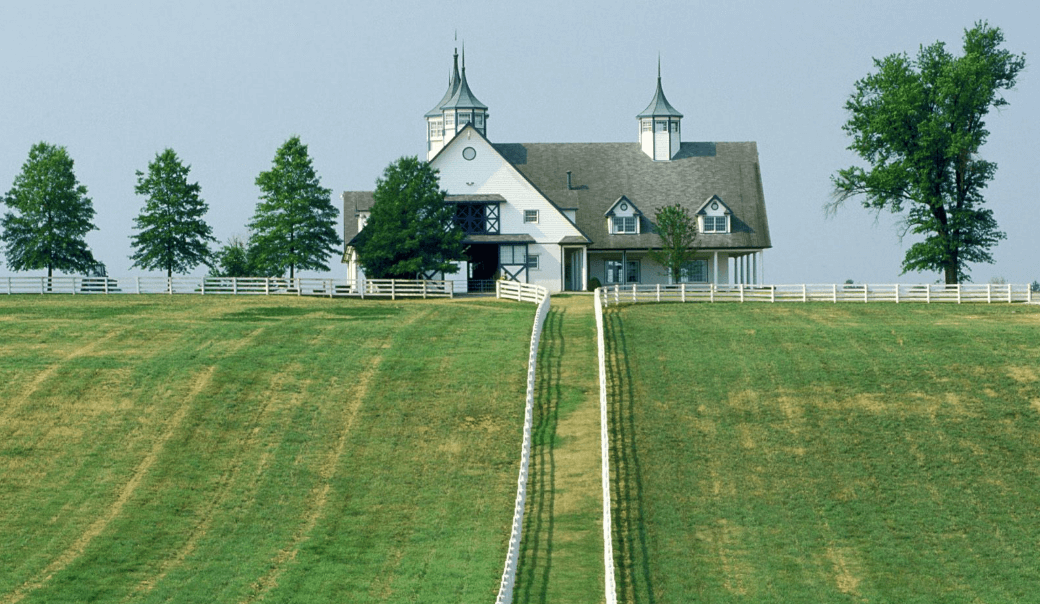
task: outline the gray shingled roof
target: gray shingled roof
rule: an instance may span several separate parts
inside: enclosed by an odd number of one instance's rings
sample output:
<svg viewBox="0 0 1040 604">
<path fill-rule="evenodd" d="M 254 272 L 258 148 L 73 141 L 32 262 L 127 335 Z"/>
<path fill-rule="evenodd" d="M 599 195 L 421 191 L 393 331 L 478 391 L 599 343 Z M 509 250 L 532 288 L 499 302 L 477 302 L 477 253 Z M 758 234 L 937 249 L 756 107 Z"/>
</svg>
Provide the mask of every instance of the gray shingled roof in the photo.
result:
<svg viewBox="0 0 1040 604">
<path fill-rule="evenodd" d="M 347 191 L 342 194 L 343 204 L 343 214 L 344 232 L 343 239 L 349 246 L 353 239 L 358 234 L 357 225 L 357 217 L 359 212 L 364 211 L 369 211 L 374 203 L 373 191 Z"/>
<path fill-rule="evenodd" d="M 733 212 L 731 234 L 699 234 L 695 245 L 702 249 L 771 248 L 756 144 L 752 142 L 721 143 L 683 143 L 672 161 L 654 161 L 642 152 L 638 143 L 564 143 L 496 144 L 495 148 L 557 206 L 576 209 L 577 226 L 593 241 L 589 249 L 643 249 L 660 246 L 660 237 L 650 232 L 650 222 L 659 208 L 680 202 L 693 213 L 710 197 L 717 194 Z M 639 235 L 611 235 L 604 214 L 622 194 L 643 211 Z M 572 172 L 573 189 L 567 186 L 567 170 Z"/>
<path fill-rule="evenodd" d="M 442 114 L 444 105 L 453 97 L 458 90 L 461 78 L 460 77 L 458 63 L 458 52 L 454 52 L 454 64 L 453 71 L 449 76 L 448 88 L 445 94 L 435 107 L 425 114 L 425 118 L 437 117 Z"/>
<path fill-rule="evenodd" d="M 645 110 L 636 116 L 637 118 L 652 117 L 674 117 L 683 118 L 682 114 L 669 104 L 664 94 L 661 81 L 661 76 L 658 75 L 656 92 L 650 103 Z"/>
<path fill-rule="evenodd" d="M 486 110 L 489 108 L 479 101 L 471 91 L 466 78 L 465 67 L 463 66 L 459 85 L 452 97 L 442 105 L 441 109 L 479 109 Z"/>
</svg>

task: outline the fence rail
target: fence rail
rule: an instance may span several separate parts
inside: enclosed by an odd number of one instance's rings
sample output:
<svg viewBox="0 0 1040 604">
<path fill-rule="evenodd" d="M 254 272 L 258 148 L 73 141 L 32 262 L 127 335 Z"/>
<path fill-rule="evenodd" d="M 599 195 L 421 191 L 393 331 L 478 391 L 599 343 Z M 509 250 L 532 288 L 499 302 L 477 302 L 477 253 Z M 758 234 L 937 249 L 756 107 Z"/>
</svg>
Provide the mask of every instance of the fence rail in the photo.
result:
<svg viewBox="0 0 1040 604">
<path fill-rule="evenodd" d="M 1032 292 L 1029 285 L 1011 284 L 843 284 L 746 285 L 678 284 L 674 285 L 616 285 L 599 288 L 603 293 L 601 302 L 604 307 L 624 303 L 657 302 L 770 302 L 827 302 L 958 303 L 1028 303 L 1040 298 L 1040 294 Z"/>
<path fill-rule="evenodd" d="M 514 281 L 508 281 L 500 280 L 496 282 L 496 297 L 510 299 L 522 302 L 532 302 L 538 304 L 544 299 L 549 296 L 547 289 L 540 286 L 527 284 Z"/>
<path fill-rule="evenodd" d="M 538 306 L 531 336 L 528 365 L 525 413 L 522 442 L 521 463 L 517 484 L 517 490 L 510 536 L 506 559 L 498 593 L 496 599 L 496 604 L 512 604 L 519 555 L 530 462 L 538 349 L 543 326 L 551 304 L 551 298 L 547 290 L 543 287 L 524 284 L 508 285 L 503 288 L 501 280 L 496 288 L 497 296 L 522 301 L 532 301 L 536 297 Z"/>
<path fill-rule="evenodd" d="M 125 278 L 70 276 L 45 277 L 11 276 L 0 278 L 0 294 L 12 295 L 17 294 L 116 294 L 281 295 L 336 297 L 380 297 L 453 298 L 453 285 L 452 281 L 430 280 L 368 279 L 357 281 L 315 278 L 292 278 L 158 277 L 133 277 Z"/>
<path fill-rule="evenodd" d="M 599 397 L 601 421 L 601 477 L 602 499 L 602 524 L 604 547 L 604 572 L 605 604 L 613 604 L 617 602 L 613 546 L 612 537 L 612 522 L 610 485 L 608 407 L 606 373 L 606 356 L 602 296 L 602 288 L 597 288 L 594 294 L 595 300 L 595 316 L 597 336 L 599 385 Z"/>
</svg>

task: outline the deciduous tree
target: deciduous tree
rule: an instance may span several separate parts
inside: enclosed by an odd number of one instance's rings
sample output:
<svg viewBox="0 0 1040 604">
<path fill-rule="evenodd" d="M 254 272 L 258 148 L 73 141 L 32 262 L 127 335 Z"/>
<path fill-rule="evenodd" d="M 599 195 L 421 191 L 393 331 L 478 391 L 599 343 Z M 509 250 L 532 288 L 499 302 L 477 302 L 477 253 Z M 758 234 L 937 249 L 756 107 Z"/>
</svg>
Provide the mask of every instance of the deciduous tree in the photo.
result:
<svg viewBox="0 0 1040 604">
<path fill-rule="evenodd" d="M 992 262 L 991 248 L 1006 235 L 998 229 L 992 210 L 984 207 L 983 191 L 996 172 L 996 164 L 981 158 L 979 153 L 989 134 L 984 121 L 991 108 L 1009 105 L 1001 93 L 1012 88 L 1025 64 L 1024 55 L 1015 55 L 1000 47 L 1005 40 L 1000 29 L 981 22 L 965 32 L 962 57 L 952 56 L 941 41 L 920 49 L 915 60 L 903 53 L 874 60 L 876 72 L 858 81 L 846 107 L 850 117 L 842 129 L 854 139 L 849 148 L 869 164 L 869 168 L 854 166 L 839 171 L 832 179 L 835 199 L 827 207 L 832 213 L 848 199 L 861 197 L 864 208 L 904 214 L 904 232 L 923 237 L 909 248 L 902 264 L 902 271 L 939 271 L 950 284 L 968 279 L 967 262 Z"/>
<path fill-rule="evenodd" d="M 666 268 L 676 284 L 682 281 L 682 270 L 693 259 L 694 251 L 693 247 L 697 233 L 696 222 L 686 208 L 677 203 L 675 205 L 662 207 L 656 211 L 655 216 L 656 231 L 662 241 L 662 247 L 658 250 L 651 250 L 650 255 L 653 260 Z"/>
<path fill-rule="evenodd" d="M 451 261 L 462 258 L 464 251 L 463 240 L 464 234 L 454 222 L 454 207 L 444 202 L 445 191 L 440 189 L 437 171 L 415 157 L 403 157 L 389 165 L 377 181 L 374 193 L 374 203 L 366 225 L 353 242 L 361 265 L 370 278 L 412 278 L 433 272 L 455 272 L 459 266 Z"/>
<path fill-rule="evenodd" d="M 208 243 L 215 242 L 211 227 L 202 219 L 209 207 L 200 196 L 200 184 L 187 182 L 190 166 L 184 166 L 173 150 L 169 148 L 156 155 L 155 160 L 149 163 L 147 174 L 137 170 L 136 194 L 146 197 L 145 206 L 133 223 L 140 232 L 130 237 L 135 251 L 130 257 L 134 266 L 149 270 L 161 269 L 166 271 L 168 278 L 174 273 L 188 272 L 200 264 L 209 265 L 211 253 Z"/>
<path fill-rule="evenodd" d="M 330 189 L 323 188 L 313 166 L 306 147 L 295 135 L 278 149 L 271 170 L 263 172 L 255 180 L 262 193 L 249 227 L 251 231 L 249 247 L 253 251 L 255 264 L 266 272 L 281 274 L 288 268 L 290 278 L 294 278 L 296 269 L 329 270 L 327 260 L 330 255 L 339 253 L 336 248 L 343 242 L 337 231 L 338 211 L 332 203 Z"/>
<path fill-rule="evenodd" d="M 53 276 L 53 271 L 88 273 L 101 265 L 93 256 L 84 239 L 85 235 L 96 227 L 93 223 L 95 212 L 86 187 L 77 181 L 73 169 L 74 163 L 64 147 L 41 142 L 31 148 L 28 159 L 15 179 L 12 187 L 1 200 L 10 209 L 0 221 L 8 266 L 15 271 L 46 269 L 48 277 Z"/>
</svg>

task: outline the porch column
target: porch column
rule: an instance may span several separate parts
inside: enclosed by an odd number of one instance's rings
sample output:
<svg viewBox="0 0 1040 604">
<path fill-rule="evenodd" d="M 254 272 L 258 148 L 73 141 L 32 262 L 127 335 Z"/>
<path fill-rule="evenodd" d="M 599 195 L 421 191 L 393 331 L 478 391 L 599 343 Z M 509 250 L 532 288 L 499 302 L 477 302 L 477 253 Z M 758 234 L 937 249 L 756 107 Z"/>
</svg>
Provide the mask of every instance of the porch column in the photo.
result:
<svg viewBox="0 0 1040 604">
<path fill-rule="evenodd" d="M 713 284 L 717 286 L 719 284 L 718 273 L 719 266 L 718 261 L 718 250 L 713 253 Z"/>
<path fill-rule="evenodd" d="M 579 290 L 583 291 L 587 289 L 587 285 L 589 281 L 589 264 L 587 256 L 587 248 L 583 247 L 580 250 L 581 257 L 580 259 L 582 279 Z"/>
<path fill-rule="evenodd" d="M 622 263 L 621 280 L 621 284 L 623 285 L 627 284 L 627 250 L 623 250 L 622 255 Z"/>
<path fill-rule="evenodd" d="M 757 278 L 758 274 L 757 253 L 753 253 L 751 256 L 752 269 L 751 272 L 751 284 L 754 285 L 759 283 Z"/>
</svg>

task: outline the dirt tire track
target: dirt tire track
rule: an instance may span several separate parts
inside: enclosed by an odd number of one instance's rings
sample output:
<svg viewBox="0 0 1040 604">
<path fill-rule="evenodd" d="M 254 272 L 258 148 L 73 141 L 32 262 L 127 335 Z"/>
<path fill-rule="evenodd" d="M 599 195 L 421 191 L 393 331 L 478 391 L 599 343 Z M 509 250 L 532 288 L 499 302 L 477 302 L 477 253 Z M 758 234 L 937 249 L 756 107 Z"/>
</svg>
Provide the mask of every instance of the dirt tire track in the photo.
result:
<svg viewBox="0 0 1040 604">
<path fill-rule="evenodd" d="M 209 383 L 216 367 L 210 366 L 201 372 L 193 381 L 192 387 L 186 399 L 167 423 L 165 430 L 153 444 L 151 449 L 134 470 L 130 479 L 123 487 L 115 501 L 109 507 L 105 514 L 95 520 L 79 538 L 34 578 L 24 583 L 0 601 L 4 604 L 15 604 L 32 592 L 42 587 L 56 574 L 80 557 L 93 540 L 102 533 L 115 518 L 119 516 L 127 502 L 132 498 L 137 488 L 159 457 L 165 445 L 172 437 L 190 411 L 191 403 Z"/>
<path fill-rule="evenodd" d="M 263 600 L 272 589 L 277 586 L 278 580 L 298 553 L 300 547 L 310 536 L 325 509 L 332 486 L 331 481 L 345 449 L 349 436 L 371 384 L 378 374 L 387 350 L 391 349 L 391 340 L 394 335 L 400 335 L 409 327 L 427 316 L 430 311 L 417 313 L 394 330 L 376 347 L 377 352 L 364 370 L 358 374 L 356 386 L 351 392 L 343 411 L 342 427 L 335 447 L 326 454 L 319 469 L 319 479 L 306 498 L 305 513 L 300 524 L 286 547 L 280 550 L 271 561 L 270 570 L 254 582 L 252 592 L 241 600 L 241 604 Z"/>
<path fill-rule="evenodd" d="M 216 369 L 214 364 L 202 370 L 193 380 L 188 394 L 176 413 L 171 417 L 162 433 L 154 443 L 150 451 L 135 468 L 130 479 L 122 488 L 115 502 L 110 506 L 105 514 L 94 521 L 85 532 L 46 567 L 33 578 L 27 581 L 5 596 L 0 596 L 0 604 L 16 604 L 30 593 L 42 587 L 57 573 L 65 568 L 81 555 L 95 538 L 100 535 L 121 512 L 159 456 L 163 449 L 190 411 L 191 403 L 210 382 Z M 90 353 L 100 344 L 124 332 L 124 330 L 100 338 L 64 357 L 62 362 Z M 235 353 L 253 341 L 265 328 L 260 328 L 251 332 L 228 348 L 225 357 Z M 38 378 L 34 381 L 41 381 L 45 378 Z"/>
</svg>

